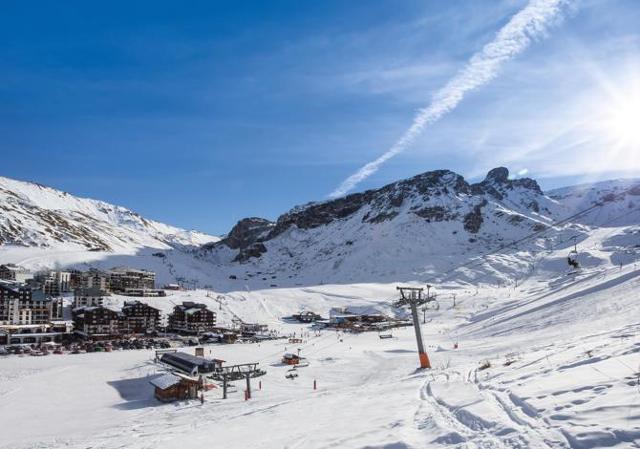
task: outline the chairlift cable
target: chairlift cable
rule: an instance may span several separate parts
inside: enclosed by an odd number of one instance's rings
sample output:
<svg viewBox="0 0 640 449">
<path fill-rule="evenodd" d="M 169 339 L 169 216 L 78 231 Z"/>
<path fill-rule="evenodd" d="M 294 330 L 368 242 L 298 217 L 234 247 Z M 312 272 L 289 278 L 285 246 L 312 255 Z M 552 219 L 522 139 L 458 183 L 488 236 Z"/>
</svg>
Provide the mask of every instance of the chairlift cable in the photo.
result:
<svg viewBox="0 0 640 449">
<path fill-rule="evenodd" d="M 485 258 L 491 255 L 495 255 L 508 248 L 517 245 L 534 237 L 542 235 L 550 231 L 555 227 L 563 225 L 590 212 L 595 209 L 604 206 L 607 202 L 600 201 L 596 203 L 588 208 L 561 220 L 556 221 L 543 230 L 537 231 L 507 244 L 503 244 L 498 248 L 478 256 L 471 260 L 448 270 L 449 274 L 439 280 L 442 282 L 451 277 L 457 270 L 461 268 L 478 266 L 485 263 Z M 615 217 L 603 223 L 605 225 L 638 211 L 640 208 L 634 208 L 624 214 Z M 566 242 L 568 240 L 564 240 L 552 245 L 552 250 L 558 245 Z M 536 251 L 529 251 L 532 253 L 536 253 Z M 478 278 L 486 277 L 487 275 Z"/>
</svg>

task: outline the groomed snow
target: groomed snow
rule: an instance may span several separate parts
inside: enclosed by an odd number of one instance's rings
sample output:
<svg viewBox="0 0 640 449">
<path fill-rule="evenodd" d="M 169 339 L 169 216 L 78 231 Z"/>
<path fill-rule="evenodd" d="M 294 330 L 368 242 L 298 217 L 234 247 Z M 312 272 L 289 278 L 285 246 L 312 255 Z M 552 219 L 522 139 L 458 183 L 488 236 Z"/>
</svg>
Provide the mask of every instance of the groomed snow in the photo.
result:
<svg viewBox="0 0 640 449">
<path fill-rule="evenodd" d="M 398 284 L 433 284 L 441 309 L 428 311 L 423 329 L 433 369 L 418 372 L 413 329 L 394 330 L 392 339 L 379 339 L 376 333 L 355 335 L 324 332 L 294 346 L 284 341 L 205 347 L 209 355 L 234 363 L 258 361 L 268 372 L 250 402 L 242 399 L 243 384 L 224 402 L 218 389 L 207 393 L 205 403 L 160 404 L 153 397 L 149 380 L 165 372 L 153 362 L 152 350 L 39 357 L 0 357 L 0 449 L 50 448 L 189 448 L 212 447 L 243 448 L 560 448 L 583 449 L 610 447 L 619 449 L 640 448 L 640 310 L 639 219 L 635 193 L 580 217 L 580 221 L 551 229 L 542 236 L 483 258 L 479 255 L 521 237 L 524 231 L 499 220 L 486 220 L 486 234 L 472 245 L 458 223 L 423 223 L 408 217 L 365 229 L 357 217 L 305 232 L 292 228 L 271 244 L 263 259 L 245 264 L 225 263 L 235 254 L 221 250 L 219 261 L 185 247 L 167 248 L 163 245 L 126 245 L 115 252 L 90 251 L 65 245 L 48 248 L 0 246 L 0 260 L 35 269 L 44 267 L 107 268 L 124 265 L 156 271 L 159 285 L 180 280 L 199 289 L 171 293 L 166 298 L 141 298 L 166 312 L 184 300 L 203 302 L 218 313 L 220 323 L 230 323 L 234 317 L 266 324 L 284 334 L 309 330 L 280 318 L 305 309 L 327 315 L 331 307 L 344 306 L 391 314 L 407 314 L 390 307 Z M 588 207 L 604 194 L 619 191 L 626 183 L 598 184 L 598 192 L 567 189 L 555 192 L 568 209 Z M 278 363 L 282 354 L 299 349 L 310 363 L 295 380 L 285 379 L 287 368 Z M 566 260 L 576 238 L 581 269 L 571 273 Z M 118 308 L 127 298 L 113 295 L 107 303 Z M 361 238 L 348 245 L 343 241 L 353 235 Z"/>
<path fill-rule="evenodd" d="M 379 339 L 376 333 L 353 335 L 326 331 L 295 346 L 283 340 L 258 344 L 208 345 L 205 352 L 228 363 L 259 361 L 269 374 L 261 378 L 262 391 L 255 379 L 253 399 L 243 401 L 243 382 L 237 382 L 238 391 L 223 402 L 220 390 L 208 391 L 204 405 L 198 402 L 162 404 L 154 400 L 148 380 L 164 371 L 153 363 L 153 350 L 40 357 L 7 357 L 0 360 L 0 420 L 2 424 L 1 448 L 193 448 L 205 446 L 239 448 L 416 447 L 499 448 L 631 448 L 640 446 L 640 347 L 637 293 L 640 281 L 640 270 L 632 264 L 622 267 L 609 266 L 584 270 L 574 276 L 561 273 L 551 280 L 533 276 L 517 286 L 458 289 L 455 309 L 449 291 L 439 290 L 440 309 L 427 311 L 428 321 L 423 327 L 433 370 L 418 372 L 413 329 L 393 330 L 394 339 Z M 358 305 L 386 311 L 397 284 L 358 284 L 227 293 L 221 311 L 207 290 L 180 292 L 166 298 L 146 298 L 167 311 L 177 301 L 188 299 L 210 303 L 225 322 L 235 314 L 249 321 L 264 321 L 285 334 L 308 329 L 279 321 L 280 316 L 305 308 L 325 313 L 335 305 Z M 299 349 L 310 363 L 295 380 L 285 379 L 287 368 L 278 362 L 283 353 Z M 125 298 L 112 297 L 114 304 Z"/>
</svg>

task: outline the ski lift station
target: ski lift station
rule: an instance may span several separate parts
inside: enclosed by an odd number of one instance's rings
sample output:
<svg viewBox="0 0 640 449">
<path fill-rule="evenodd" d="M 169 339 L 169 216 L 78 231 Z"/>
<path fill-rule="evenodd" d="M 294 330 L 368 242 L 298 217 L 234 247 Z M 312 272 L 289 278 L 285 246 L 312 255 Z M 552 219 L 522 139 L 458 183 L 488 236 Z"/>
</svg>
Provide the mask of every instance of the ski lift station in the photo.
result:
<svg viewBox="0 0 640 449">
<path fill-rule="evenodd" d="M 159 361 L 186 374 L 192 376 L 211 373 L 221 368 L 224 361 L 217 359 L 207 359 L 182 352 L 163 353 Z"/>
</svg>

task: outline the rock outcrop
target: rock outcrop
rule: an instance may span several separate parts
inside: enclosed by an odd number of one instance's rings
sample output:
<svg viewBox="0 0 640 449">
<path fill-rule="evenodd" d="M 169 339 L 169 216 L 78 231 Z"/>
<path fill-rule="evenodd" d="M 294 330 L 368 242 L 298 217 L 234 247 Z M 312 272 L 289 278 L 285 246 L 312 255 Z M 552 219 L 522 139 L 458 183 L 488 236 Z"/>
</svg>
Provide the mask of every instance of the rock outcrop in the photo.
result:
<svg viewBox="0 0 640 449">
<path fill-rule="evenodd" d="M 395 220 L 402 215 L 416 216 L 426 223 L 461 222 L 465 231 L 477 235 L 485 221 L 484 209 L 490 201 L 499 202 L 512 195 L 511 202 L 517 201 L 522 208 L 535 212 L 541 211 L 537 198 L 543 195 L 538 183 L 530 178 L 510 179 L 508 170 L 502 166 L 489 171 L 484 181 L 470 185 L 461 175 L 448 170 L 437 170 L 428 172 L 372 190 L 351 194 L 341 198 L 299 206 L 280 216 L 275 223 L 261 218 L 249 218 L 240 221 L 224 239 L 206 248 L 214 248 L 224 246 L 238 251 L 234 261 L 245 262 L 266 253 L 270 242 L 292 229 L 303 230 L 312 230 L 356 217 L 362 223 L 374 226 Z"/>
</svg>

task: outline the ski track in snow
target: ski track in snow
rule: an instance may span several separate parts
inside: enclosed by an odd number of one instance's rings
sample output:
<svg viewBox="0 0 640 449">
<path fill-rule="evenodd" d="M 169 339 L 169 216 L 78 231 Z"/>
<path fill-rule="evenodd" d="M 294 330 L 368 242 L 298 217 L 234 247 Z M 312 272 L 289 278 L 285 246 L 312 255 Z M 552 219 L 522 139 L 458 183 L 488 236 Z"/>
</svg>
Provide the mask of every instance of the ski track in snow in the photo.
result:
<svg viewBox="0 0 640 449">
<path fill-rule="evenodd" d="M 394 339 L 381 340 L 374 334 L 348 335 L 325 332 L 298 346 L 281 341 L 253 345 L 207 346 L 215 355 L 232 361 L 257 360 L 267 369 L 263 391 L 255 391 L 255 398 L 248 402 L 241 401 L 242 382 L 228 401 L 221 400 L 217 391 L 208 394 L 204 407 L 196 402 L 161 406 L 146 398 L 150 391 L 128 402 L 99 383 L 149 376 L 156 370 L 148 351 L 39 358 L 1 358 L 0 372 L 5 400 L 0 407 L 0 417 L 11 426 L 13 416 L 39 412 L 14 402 L 18 396 L 47 408 L 46 381 L 56 380 L 52 387 L 73 403 L 73 391 L 64 388 L 83 385 L 89 399 L 96 391 L 98 414 L 75 417 L 89 428 L 61 435 L 36 429 L 27 435 L 12 427 L 0 447 L 13 449 L 52 448 L 85 449 L 197 447 L 213 440 L 226 447 L 294 448 L 383 447 L 405 448 L 436 447 L 497 449 L 514 448 L 592 449 L 601 447 L 638 448 L 640 440 L 640 388 L 637 375 L 640 368 L 640 325 L 613 309 L 594 310 L 591 300 L 603 303 L 613 297 L 637 314 L 640 307 L 635 300 L 636 269 L 628 267 L 593 276 L 588 273 L 552 292 L 531 288 L 525 281 L 521 290 L 538 292 L 521 302 L 522 309 L 540 312 L 542 304 L 561 312 L 559 298 L 569 298 L 577 314 L 567 330 L 561 313 L 547 315 L 545 332 L 519 332 L 532 318 L 517 307 L 503 307 L 507 292 L 497 299 L 493 289 L 477 293 L 485 305 L 463 300 L 457 309 L 442 307 L 424 329 L 434 369 L 417 373 L 412 328 L 393 331 Z M 282 296 L 252 292 L 227 296 L 224 309 L 232 303 L 234 314 L 254 318 L 268 312 L 272 318 L 278 314 L 270 309 L 283 300 Z M 294 382 L 283 379 L 287 368 L 277 363 L 282 353 L 299 347 L 311 363 Z M 508 339 L 493 335 L 494 327 L 508 325 L 513 329 Z M 459 336 L 460 350 L 450 350 L 452 331 Z M 467 321 L 474 311 L 486 309 L 479 321 Z M 301 326 L 281 324 L 283 332 L 297 332 Z M 310 383 L 319 377 L 321 388 L 312 393 Z M 490 369 L 478 369 L 483 360 L 491 361 Z M 45 414 L 56 427 L 57 417 Z M 498 320 L 493 323 L 488 312 L 493 311 Z M 314 294 L 325 296 L 324 288 Z M 93 421 L 102 415 L 104 423 Z"/>
</svg>

